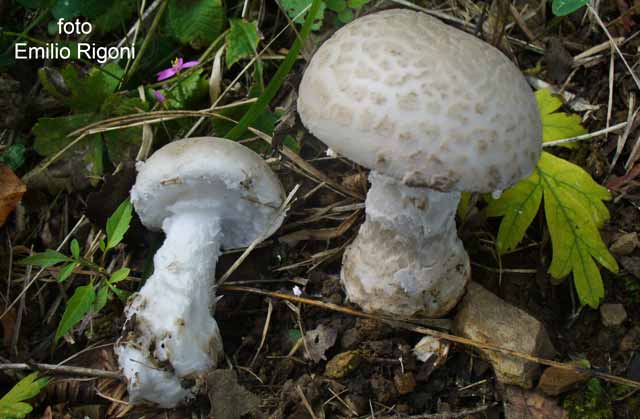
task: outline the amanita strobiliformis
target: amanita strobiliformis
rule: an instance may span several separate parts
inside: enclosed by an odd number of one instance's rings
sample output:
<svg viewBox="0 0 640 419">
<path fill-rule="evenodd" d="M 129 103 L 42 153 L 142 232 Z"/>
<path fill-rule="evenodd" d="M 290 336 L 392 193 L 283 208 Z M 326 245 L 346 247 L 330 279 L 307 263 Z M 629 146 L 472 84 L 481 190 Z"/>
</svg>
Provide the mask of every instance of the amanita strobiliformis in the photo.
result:
<svg viewBox="0 0 640 419">
<path fill-rule="evenodd" d="M 490 192 L 503 190 L 531 173 L 541 153 L 541 120 L 534 96 L 523 76 L 513 63 L 497 49 L 471 35 L 447 25 L 423 13 L 394 8 L 357 19 L 339 30 L 319 48 L 311 60 L 301 82 L 297 106 L 301 119 L 310 132 L 338 153 L 370 169 L 371 188 L 366 199 L 366 219 L 355 240 L 345 252 L 341 277 L 349 299 L 367 310 L 407 316 L 417 314 L 433 317 L 445 315 L 462 296 L 470 276 L 469 259 L 456 232 L 455 215 L 461 191 Z"/>
<path fill-rule="evenodd" d="M 186 139 L 170 143 L 157 151 L 141 166 L 130 198 L 144 225 L 153 230 L 163 229 L 167 237 L 154 258 L 154 271 L 140 291 L 130 301 L 126 309 L 125 333 L 115 348 L 121 369 L 127 379 L 130 403 L 152 402 L 164 407 L 172 407 L 194 395 L 207 372 L 214 367 L 222 353 L 222 341 L 217 324 L 211 313 L 215 306 L 215 268 L 221 248 L 245 247 L 260 235 L 273 233 L 281 225 L 284 215 L 278 212 L 284 198 L 284 191 L 278 179 L 265 162 L 251 150 L 235 142 L 220 138 L 205 137 Z"/>
</svg>

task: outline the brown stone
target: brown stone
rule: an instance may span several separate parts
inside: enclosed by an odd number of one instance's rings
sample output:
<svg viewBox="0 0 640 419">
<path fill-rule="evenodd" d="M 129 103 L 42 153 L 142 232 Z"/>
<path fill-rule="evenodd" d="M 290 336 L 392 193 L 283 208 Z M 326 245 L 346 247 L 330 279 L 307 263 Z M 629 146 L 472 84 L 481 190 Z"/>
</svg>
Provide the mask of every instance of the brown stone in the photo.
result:
<svg viewBox="0 0 640 419">
<path fill-rule="evenodd" d="M 467 292 L 460 305 L 458 313 L 455 319 L 455 329 L 460 335 L 474 340 L 504 348 L 536 356 L 545 357 L 551 357 L 555 352 L 543 324 L 532 316 L 504 301 L 478 284 L 471 282 L 467 288 Z M 513 384 L 526 388 L 531 388 L 539 372 L 538 364 L 516 357 L 489 350 L 481 350 L 482 355 L 491 363 L 498 380 L 505 384 Z"/>
<path fill-rule="evenodd" d="M 406 372 L 404 373 L 396 373 L 394 376 L 394 382 L 397 392 L 401 395 L 409 394 L 415 389 L 416 385 L 416 381 L 413 372 Z"/>
<path fill-rule="evenodd" d="M 556 396 L 572 389 L 589 378 L 587 373 L 571 370 L 562 369 L 554 367 L 549 367 L 543 373 L 538 386 L 539 389 L 546 394 L 552 396 Z"/>
<path fill-rule="evenodd" d="M 339 379 L 345 377 L 356 369 L 360 364 L 362 360 L 361 354 L 357 351 L 349 351 L 336 354 L 327 364 L 325 370 L 325 374 L 327 377 Z"/>
<path fill-rule="evenodd" d="M 605 304 L 601 305 L 600 310 L 601 319 L 604 326 L 609 327 L 615 327 L 619 326 L 626 320 L 627 316 L 626 310 L 623 305 L 618 303 L 619 304 Z"/>
<path fill-rule="evenodd" d="M 612 243 L 609 249 L 613 254 L 622 256 L 626 256 L 630 254 L 635 250 L 639 243 L 637 231 L 631 233 L 627 233 L 620 236 Z"/>
</svg>

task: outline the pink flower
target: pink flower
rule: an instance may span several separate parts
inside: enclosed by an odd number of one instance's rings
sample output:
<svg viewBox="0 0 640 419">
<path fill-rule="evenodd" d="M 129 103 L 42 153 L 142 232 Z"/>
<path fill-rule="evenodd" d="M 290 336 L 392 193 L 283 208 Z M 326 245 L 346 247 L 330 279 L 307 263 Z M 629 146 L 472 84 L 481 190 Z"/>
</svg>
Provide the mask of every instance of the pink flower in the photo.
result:
<svg viewBox="0 0 640 419">
<path fill-rule="evenodd" d="M 157 81 L 161 81 L 172 77 L 179 73 L 184 69 L 190 68 L 195 66 L 200 63 L 197 61 L 189 61 L 185 63 L 182 58 L 177 58 L 172 62 L 172 66 L 169 68 L 161 71 L 157 73 Z"/>
<path fill-rule="evenodd" d="M 159 103 L 163 103 L 166 99 L 166 98 L 160 91 L 154 90 L 153 93 L 153 95 L 155 98 Z"/>
</svg>

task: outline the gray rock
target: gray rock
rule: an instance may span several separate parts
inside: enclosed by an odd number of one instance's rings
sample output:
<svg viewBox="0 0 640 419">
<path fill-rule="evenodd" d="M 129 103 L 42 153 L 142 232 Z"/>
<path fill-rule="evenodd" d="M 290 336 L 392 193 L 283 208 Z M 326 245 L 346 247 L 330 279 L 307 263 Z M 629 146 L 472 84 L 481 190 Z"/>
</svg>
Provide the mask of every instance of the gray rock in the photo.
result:
<svg viewBox="0 0 640 419">
<path fill-rule="evenodd" d="M 603 325 L 607 327 L 615 327 L 619 326 L 626 320 L 627 316 L 626 310 L 622 304 L 616 303 L 618 304 L 605 304 L 601 305 L 600 310 L 601 320 Z"/>
<path fill-rule="evenodd" d="M 471 282 L 463 299 L 455 320 L 455 329 L 458 334 L 474 340 L 504 348 L 540 357 L 551 357 L 555 352 L 543 324 L 525 312 L 504 301 L 478 284 Z M 539 372 L 539 366 L 535 363 L 511 356 L 488 350 L 481 350 L 482 355 L 491 363 L 498 380 L 505 384 L 512 384 L 527 388 L 531 388 Z"/>
<path fill-rule="evenodd" d="M 626 256 L 630 254 L 635 250 L 639 243 L 637 231 L 631 233 L 627 233 L 620 236 L 612 243 L 610 247 L 610 251 L 614 254 L 622 256 Z"/>
</svg>

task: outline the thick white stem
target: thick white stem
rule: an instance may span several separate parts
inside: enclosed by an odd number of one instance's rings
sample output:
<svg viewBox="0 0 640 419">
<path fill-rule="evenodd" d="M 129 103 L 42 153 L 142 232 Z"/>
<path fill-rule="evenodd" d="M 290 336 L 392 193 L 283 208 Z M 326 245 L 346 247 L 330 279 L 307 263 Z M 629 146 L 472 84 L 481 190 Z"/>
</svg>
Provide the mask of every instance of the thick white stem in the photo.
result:
<svg viewBox="0 0 640 419">
<path fill-rule="evenodd" d="M 455 215 L 460 196 L 458 192 L 443 193 L 426 188 L 409 187 L 394 179 L 372 171 L 369 177 L 371 184 L 366 200 L 366 218 L 356 238 L 346 251 L 343 259 L 342 278 L 349 299 L 367 311 L 407 316 L 416 315 L 435 317 L 444 315 L 454 306 L 464 293 L 470 274 L 469 259 L 456 232 Z"/>
<path fill-rule="evenodd" d="M 163 407 L 171 407 L 192 396 L 203 374 L 216 365 L 218 356 L 222 353 L 222 343 L 217 324 L 210 311 L 215 303 L 212 290 L 217 260 L 220 252 L 221 228 L 219 219 L 203 212 L 190 211 L 168 217 L 162 224 L 167 238 L 154 257 L 154 271 L 138 294 L 131 299 L 126 311 L 125 335 L 116 347 L 120 367 L 127 378 L 130 402 L 134 403 L 144 401 L 154 402 Z"/>
</svg>

